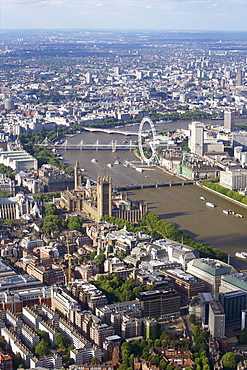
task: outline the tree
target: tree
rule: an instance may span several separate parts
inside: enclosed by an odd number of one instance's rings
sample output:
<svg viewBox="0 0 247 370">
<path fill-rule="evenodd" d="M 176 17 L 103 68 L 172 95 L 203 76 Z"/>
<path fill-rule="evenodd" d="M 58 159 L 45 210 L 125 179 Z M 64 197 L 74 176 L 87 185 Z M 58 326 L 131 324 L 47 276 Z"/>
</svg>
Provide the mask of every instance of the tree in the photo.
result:
<svg viewBox="0 0 247 370">
<path fill-rule="evenodd" d="M 44 339 L 47 343 L 49 340 L 49 336 L 47 332 L 43 330 L 37 329 L 35 331 L 37 335 L 41 338 L 39 339 Z"/>
<path fill-rule="evenodd" d="M 100 253 L 100 254 L 96 256 L 94 260 L 96 260 L 94 261 L 101 265 L 103 264 L 106 258 L 104 253 Z"/>
<path fill-rule="evenodd" d="M 174 367 L 170 364 L 168 364 L 166 368 L 166 370 L 174 370 Z"/>
<path fill-rule="evenodd" d="M 94 261 L 100 265 L 99 268 L 100 268 L 100 272 L 104 272 L 104 264 L 106 257 L 104 253 L 101 253 L 95 257 L 94 260 Z"/>
<path fill-rule="evenodd" d="M 166 347 L 168 343 L 169 340 L 167 338 L 166 340 L 162 340 L 161 342 L 163 347 Z"/>
<path fill-rule="evenodd" d="M 4 337 L 2 336 L 0 336 L 0 348 L 5 351 L 7 350 L 8 346 L 6 341 Z"/>
<path fill-rule="evenodd" d="M 76 230 L 81 231 L 82 229 L 82 224 L 83 220 L 78 218 L 79 217 L 71 216 L 67 219 L 67 226 L 70 231 Z"/>
<path fill-rule="evenodd" d="M 129 357 L 129 365 L 133 370 L 134 366 L 134 354 L 132 353 Z"/>
<path fill-rule="evenodd" d="M 5 219 L 3 222 L 4 225 L 11 227 L 13 227 L 14 223 L 14 221 L 9 219 Z"/>
<path fill-rule="evenodd" d="M 221 360 L 224 366 L 224 367 L 232 369 L 235 369 L 237 364 L 237 359 L 235 353 L 231 352 L 228 352 L 223 355 Z"/>
<path fill-rule="evenodd" d="M 159 367 L 160 366 L 162 370 L 166 369 L 167 365 L 166 361 L 163 359 L 161 359 L 159 363 Z"/>
<path fill-rule="evenodd" d="M 97 251 L 94 251 L 90 253 L 90 259 L 93 260 L 97 254 Z"/>
<path fill-rule="evenodd" d="M 74 345 L 72 344 L 70 344 L 67 348 L 67 352 L 69 355 L 70 351 L 72 351 L 74 349 Z"/>
<path fill-rule="evenodd" d="M 47 344 L 44 339 L 42 339 L 39 344 L 38 343 L 35 347 L 35 354 L 39 357 L 47 355 L 49 353 L 49 349 Z"/>
<path fill-rule="evenodd" d="M 68 341 L 62 333 L 60 333 L 56 335 L 55 339 L 55 343 L 59 349 L 66 350 L 69 344 Z"/>
<path fill-rule="evenodd" d="M 148 360 L 149 354 L 149 348 L 148 347 L 144 347 L 143 351 L 142 352 L 142 357 L 147 360 Z"/>
<path fill-rule="evenodd" d="M 170 338 L 168 334 L 165 330 L 163 330 L 160 335 L 160 339 L 163 340 L 169 340 Z"/>
<path fill-rule="evenodd" d="M 128 342 L 124 342 L 121 347 L 121 351 L 126 350 L 128 350 L 129 352 L 130 348 L 130 343 Z"/>
<path fill-rule="evenodd" d="M 4 190 L 0 190 L 0 198 L 6 198 L 10 196 L 10 194 L 9 194 L 5 191 Z"/>
<path fill-rule="evenodd" d="M 53 215 L 57 214 L 57 208 L 55 204 L 47 204 L 45 207 L 45 213 L 46 217 L 48 215 Z"/>
<path fill-rule="evenodd" d="M 140 347 L 142 348 L 146 347 L 147 343 L 147 341 L 143 339 L 142 339 L 140 343 Z"/>
<path fill-rule="evenodd" d="M 188 340 L 183 341 L 184 345 L 183 343 L 184 347 L 186 347 L 190 348 L 192 344 L 190 340 L 186 339 Z"/>
<path fill-rule="evenodd" d="M 135 356 L 140 356 L 142 352 L 142 349 L 141 344 L 139 340 L 134 340 L 136 341 L 132 342 L 131 351 L 134 355 Z"/>
<path fill-rule="evenodd" d="M 63 364 L 66 368 L 67 369 L 69 365 L 70 365 L 74 364 L 74 360 L 72 358 L 71 359 L 69 355 L 63 355 L 62 358 Z"/>
<path fill-rule="evenodd" d="M 127 370 L 128 366 L 127 364 L 123 363 L 119 366 L 118 370 Z"/>
<path fill-rule="evenodd" d="M 188 319 L 191 324 L 195 324 L 196 320 L 196 318 L 195 314 L 190 314 Z"/>
<path fill-rule="evenodd" d="M 195 325 L 193 325 L 192 328 L 192 332 L 194 336 L 199 336 L 200 334 L 200 330 L 199 326 Z"/>
<path fill-rule="evenodd" d="M 118 253 L 118 257 L 122 262 L 127 255 L 127 252 L 125 251 L 121 251 Z"/>
<path fill-rule="evenodd" d="M 203 366 L 206 365 L 210 364 L 209 363 L 209 361 L 208 357 L 203 357 L 205 356 L 201 357 L 202 362 Z"/>
<path fill-rule="evenodd" d="M 92 364 L 96 364 L 96 365 L 100 363 L 99 359 L 97 357 L 93 357 L 91 361 Z"/>
<path fill-rule="evenodd" d="M 61 220 L 58 215 L 48 214 L 49 215 L 45 216 L 43 226 L 43 230 L 45 234 L 50 234 L 54 232 L 59 231 L 61 228 L 62 224 Z"/>
<path fill-rule="evenodd" d="M 150 355 L 148 359 L 149 361 L 156 365 L 159 365 L 159 360 L 160 362 L 159 357 L 159 355 Z"/>
<path fill-rule="evenodd" d="M 0 173 L 4 174 L 9 178 L 13 180 L 14 180 L 14 176 L 12 168 L 9 166 L 5 166 L 4 164 L 0 164 Z"/>
<path fill-rule="evenodd" d="M 198 356 L 199 354 L 198 353 L 194 353 L 194 358 L 195 356 L 194 362 L 195 366 L 200 365 L 201 364 L 201 360 Z"/>
<path fill-rule="evenodd" d="M 154 342 L 154 346 L 157 347 L 161 347 L 161 340 L 160 339 L 156 339 Z"/>
</svg>

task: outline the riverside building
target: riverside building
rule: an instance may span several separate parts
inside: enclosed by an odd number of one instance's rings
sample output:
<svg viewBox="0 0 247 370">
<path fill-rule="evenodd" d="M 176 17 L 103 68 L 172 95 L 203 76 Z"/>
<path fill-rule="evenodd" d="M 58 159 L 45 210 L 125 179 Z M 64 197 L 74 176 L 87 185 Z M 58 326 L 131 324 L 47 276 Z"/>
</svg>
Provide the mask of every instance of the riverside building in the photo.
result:
<svg viewBox="0 0 247 370">
<path fill-rule="evenodd" d="M 205 282 L 205 288 L 214 295 L 218 293 L 220 288 L 221 280 L 224 276 L 228 275 L 235 270 L 232 266 L 225 263 L 221 261 L 207 258 L 201 258 L 199 259 L 195 259 L 189 262 L 187 266 L 187 272 L 197 277 Z"/>
<path fill-rule="evenodd" d="M 98 175 L 96 185 L 91 185 L 90 180 L 87 181 L 86 186 L 82 186 L 82 174 L 79 163 L 77 160 L 74 170 L 75 176 L 74 181 L 75 187 L 73 191 L 68 190 L 62 193 L 61 192 L 60 206 L 71 212 L 85 212 L 97 222 L 100 222 L 101 218 L 106 215 L 125 219 L 131 222 L 136 222 L 141 219 L 143 215 L 147 212 L 147 205 L 142 202 L 132 202 L 125 199 L 121 199 L 113 193 L 112 186 L 112 178 L 108 175 Z M 120 200 L 124 201 L 123 205 Z"/>
<path fill-rule="evenodd" d="M 234 191 L 245 190 L 247 187 L 247 169 L 241 168 L 237 168 L 239 169 L 226 169 L 226 171 L 220 171 L 220 185 L 224 187 Z"/>
</svg>

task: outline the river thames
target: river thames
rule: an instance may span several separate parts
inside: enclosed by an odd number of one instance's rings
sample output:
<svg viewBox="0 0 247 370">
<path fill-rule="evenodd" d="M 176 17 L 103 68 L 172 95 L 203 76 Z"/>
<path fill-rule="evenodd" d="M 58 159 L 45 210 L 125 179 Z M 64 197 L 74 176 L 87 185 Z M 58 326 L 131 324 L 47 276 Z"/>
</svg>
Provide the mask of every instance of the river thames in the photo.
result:
<svg viewBox="0 0 247 370">
<path fill-rule="evenodd" d="M 232 255 L 232 256 L 238 251 L 247 251 L 247 209 L 230 202 L 195 185 L 186 185 L 184 186 L 176 186 L 138 190 L 128 192 L 128 197 L 133 200 L 142 200 L 148 203 L 148 211 L 158 215 L 163 219 L 173 223 L 180 229 L 191 236 L 196 241 L 205 243 Z M 95 180 L 98 174 L 104 174 L 108 173 L 112 176 L 113 186 L 128 184 L 136 184 L 158 182 L 177 181 L 176 177 L 168 174 L 157 168 L 146 169 L 141 173 L 132 168 L 123 166 L 124 160 L 136 160 L 135 154 L 131 151 L 124 151 L 120 150 L 115 152 L 108 150 L 68 150 L 60 152 L 69 166 L 74 167 L 76 160 L 80 160 L 80 166 L 85 170 L 84 175 Z M 97 132 L 95 133 L 84 132 L 84 133 L 66 137 L 71 144 L 79 143 L 83 139 L 87 144 L 94 143 L 98 140 L 102 143 L 108 143 L 112 140 L 118 140 L 118 142 L 129 141 L 131 137 L 126 137 L 123 135 L 111 135 Z M 169 130 L 177 128 L 179 124 L 181 128 L 186 128 L 189 122 L 181 121 L 175 127 L 174 123 L 165 125 L 165 129 Z M 230 209 L 238 213 L 242 214 L 245 218 L 237 218 L 232 215 L 227 215 L 223 213 L 223 209 Z M 215 208 L 206 207 L 205 201 L 198 200 L 200 196 L 204 196 L 206 200 L 215 204 Z M 138 131 L 138 126 L 126 127 L 126 130 Z M 137 140 L 137 137 L 133 136 L 131 140 Z M 121 164 L 115 164 L 117 160 Z"/>
</svg>

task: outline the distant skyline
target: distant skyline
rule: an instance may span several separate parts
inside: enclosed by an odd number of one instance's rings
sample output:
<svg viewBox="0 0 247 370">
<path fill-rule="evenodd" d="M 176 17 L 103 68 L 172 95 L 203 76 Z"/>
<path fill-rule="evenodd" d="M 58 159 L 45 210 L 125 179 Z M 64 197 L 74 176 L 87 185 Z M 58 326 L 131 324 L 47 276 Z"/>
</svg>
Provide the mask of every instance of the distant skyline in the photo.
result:
<svg viewBox="0 0 247 370">
<path fill-rule="evenodd" d="M 136 30 L 140 29 L 153 30 L 170 30 L 247 31 L 247 0 L 0 0 L 0 25 L 1 29 L 131 29 Z"/>
</svg>

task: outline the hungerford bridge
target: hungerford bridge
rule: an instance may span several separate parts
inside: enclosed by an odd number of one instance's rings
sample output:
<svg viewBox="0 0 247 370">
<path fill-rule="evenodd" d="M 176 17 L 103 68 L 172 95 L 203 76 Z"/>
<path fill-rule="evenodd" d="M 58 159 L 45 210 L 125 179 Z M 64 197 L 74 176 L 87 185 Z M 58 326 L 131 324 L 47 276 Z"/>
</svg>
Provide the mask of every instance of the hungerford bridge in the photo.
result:
<svg viewBox="0 0 247 370">
<path fill-rule="evenodd" d="M 110 151 L 115 152 L 118 150 L 133 150 L 137 145 L 135 140 L 135 142 L 131 140 L 127 143 L 126 142 L 120 143 L 116 140 L 111 140 L 111 142 L 107 144 L 103 144 L 98 140 L 96 140 L 96 142 L 92 144 L 88 144 L 83 141 L 85 140 L 81 140 L 79 143 L 75 144 L 70 143 L 67 139 L 61 142 L 62 141 L 54 142 L 49 142 L 46 137 L 46 139 L 38 146 L 42 147 L 47 147 L 48 149 L 65 150 L 97 150 L 95 151 L 102 150 L 112 150 Z"/>
</svg>

